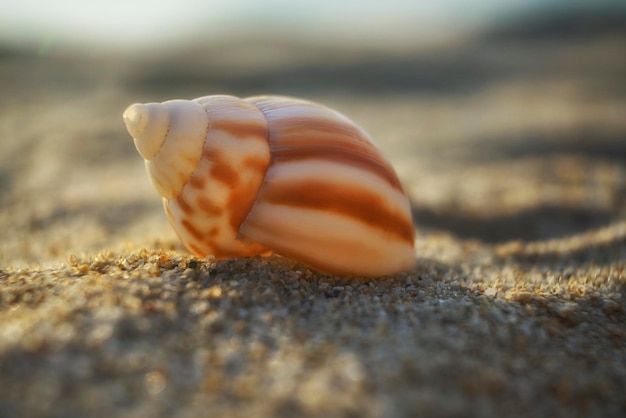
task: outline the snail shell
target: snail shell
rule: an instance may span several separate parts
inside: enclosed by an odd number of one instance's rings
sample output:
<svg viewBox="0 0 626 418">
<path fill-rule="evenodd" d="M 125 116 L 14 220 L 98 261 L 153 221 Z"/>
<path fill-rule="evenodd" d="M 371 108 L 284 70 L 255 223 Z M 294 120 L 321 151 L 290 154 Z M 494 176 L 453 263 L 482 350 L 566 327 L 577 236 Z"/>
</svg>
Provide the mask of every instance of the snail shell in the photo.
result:
<svg viewBox="0 0 626 418">
<path fill-rule="evenodd" d="M 172 227 L 189 250 L 200 256 L 213 255 L 219 258 L 264 255 L 274 252 L 293 259 L 320 271 L 341 275 L 378 276 L 394 274 L 412 268 L 415 261 L 413 224 L 408 200 L 394 171 L 367 133 L 342 114 L 316 103 L 287 97 L 261 96 L 243 99 L 224 95 L 213 95 L 190 100 L 174 100 L 161 103 L 133 104 L 126 109 L 123 118 L 139 152 L 144 159 L 151 181 L 163 199 L 165 211 Z"/>
</svg>

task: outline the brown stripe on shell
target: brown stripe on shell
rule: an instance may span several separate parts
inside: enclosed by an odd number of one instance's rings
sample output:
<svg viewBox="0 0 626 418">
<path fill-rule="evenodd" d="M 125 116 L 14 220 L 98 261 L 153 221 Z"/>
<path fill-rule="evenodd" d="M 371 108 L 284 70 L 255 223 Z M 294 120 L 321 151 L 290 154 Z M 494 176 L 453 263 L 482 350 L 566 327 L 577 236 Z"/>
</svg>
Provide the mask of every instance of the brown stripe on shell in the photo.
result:
<svg viewBox="0 0 626 418">
<path fill-rule="evenodd" d="M 412 245 L 414 240 L 414 233 L 411 219 L 406 218 L 391 210 L 384 203 L 382 197 L 370 192 L 349 187 L 344 187 L 331 183 L 318 180 L 289 182 L 266 189 L 260 199 L 268 203 L 310 209 L 334 212 L 354 219 L 367 225 L 384 231 L 396 236 Z"/>
<path fill-rule="evenodd" d="M 225 132 L 234 137 L 239 139 L 260 138 L 266 141 L 267 137 L 267 126 L 264 120 L 234 120 L 223 119 L 215 121 L 211 126 L 211 129 Z"/>
<path fill-rule="evenodd" d="M 223 183 L 227 186 L 231 188 L 237 187 L 239 180 L 239 175 L 236 170 L 222 160 L 220 151 L 216 150 L 217 149 L 206 148 L 204 152 L 204 158 L 205 158 L 212 163 L 210 169 L 210 176 L 214 179 Z"/>
<path fill-rule="evenodd" d="M 220 216 L 223 212 L 223 208 L 211 201 L 203 195 L 199 195 L 196 202 L 199 208 L 206 214 L 210 216 Z"/>
<path fill-rule="evenodd" d="M 298 139 L 298 141 L 302 141 L 301 137 L 307 134 L 322 136 L 328 136 L 341 141 L 355 143 L 375 149 L 374 145 L 362 137 L 363 133 L 354 126 L 346 121 L 339 119 L 329 119 L 321 115 L 312 115 L 308 116 L 293 116 L 272 120 L 272 132 L 280 132 L 281 138 L 288 138 L 293 137 Z"/>
<path fill-rule="evenodd" d="M 393 170 L 385 163 L 381 163 L 381 157 L 361 149 L 352 149 L 342 144 L 319 144 L 311 142 L 310 145 L 302 146 L 295 148 L 287 148 L 274 150 L 273 155 L 274 161 L 287 162 L 292 162 L 317 159 L 335 162 L 361 169 L 373 173 L 395 189 L 404 193 L 402 187 Z"/>
<path fill-rule="evenodd" d="M 203 189 L 205 185 L 206 181 L 205 177 L 196 174 L 195 170 L 194 172 L 189 179 L 189 185 L 194 188 L 197 189 Z"/>
<path fill-rule="evenodd" d="M 203 235 L 201 231 L 200 231 L 195 227 L 194 227 L 192 223 L 185 219 L 181 219 L 181 223 L 186 230 L 198 241 L 202 241 Z"/>
<path fill-rule="evenodd" d="M 188 215 L 194 212 L 193 208 L 186 202 L 184 197 L 184 193 L 181 193 L 176 196 L 176 201 L 178 205 L 182 212 Z"/>
<path fill-rule="evenodd" d="M 264 176 L 267 169 L 268 165 L 267 161 L 256 157 L 249 157 L 244 159 L 242 163 L 244 167 L 254 170 L 258 172 L 260 176 Z"/>
</svg>

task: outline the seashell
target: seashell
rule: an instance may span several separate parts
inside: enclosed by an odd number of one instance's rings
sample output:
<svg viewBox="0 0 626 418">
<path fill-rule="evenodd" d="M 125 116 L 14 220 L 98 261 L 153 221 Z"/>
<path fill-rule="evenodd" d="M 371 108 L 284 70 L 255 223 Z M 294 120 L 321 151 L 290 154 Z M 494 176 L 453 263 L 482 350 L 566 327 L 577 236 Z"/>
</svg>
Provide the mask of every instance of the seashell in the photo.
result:
<svg viewBox="0 0 626 418">
<path fill-rule="evenodd" d="M 213 255 L 219 258 L 277 254 L 291 258 L 320 271 L 339 275 L 376 276 L 390 275 L 412 268 L 415 262 L 413 224 L 408 200 L 392 167 L 366 132 L 345 116 L 325 106 L 304 100 L 274 96 L 260 96 L 243 99 L 225 95 L 214 95 L 188 100 L 174 100 L 161 103 L 133 104 L 124 111 L 123 118 L 155 188 L 162 197 L 166 214 L 172 227 L 188 249 L 199 256 Z"/>
</svg>

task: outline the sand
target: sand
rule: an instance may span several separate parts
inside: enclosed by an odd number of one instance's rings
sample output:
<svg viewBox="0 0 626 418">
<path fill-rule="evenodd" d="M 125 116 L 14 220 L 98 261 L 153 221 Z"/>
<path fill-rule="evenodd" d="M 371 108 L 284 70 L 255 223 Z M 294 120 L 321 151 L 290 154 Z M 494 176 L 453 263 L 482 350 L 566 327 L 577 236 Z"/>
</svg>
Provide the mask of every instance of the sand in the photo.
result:
<svg viewBox="0 0 626 418">
<path fill-rule="evenodd" d="M 347 55 L 337 46 L 236 41 L 147 56 L 4 50 L 0 56 L 0 76 L 4 82 L 0 108 L 0 417 L 314 417 L 537 417 L 617 417 L 626 414 L 626 110 L 624 38 L 609 37 L 575 42 L 477 39 L 432 48 L 354 49 Z M 280 257 L 222 260 L 193 258 L 177 243 L 120 117 L 124 107 L 133 102 L 197 96 L 214 93 L 249 94 L 267 93 L 294 94 L 329 104 L 364 124 L 393 163 L 411 199 L 417 233 L 415 270 L 381 279 L 340 278 L 322 274 Z"/>
</svg>

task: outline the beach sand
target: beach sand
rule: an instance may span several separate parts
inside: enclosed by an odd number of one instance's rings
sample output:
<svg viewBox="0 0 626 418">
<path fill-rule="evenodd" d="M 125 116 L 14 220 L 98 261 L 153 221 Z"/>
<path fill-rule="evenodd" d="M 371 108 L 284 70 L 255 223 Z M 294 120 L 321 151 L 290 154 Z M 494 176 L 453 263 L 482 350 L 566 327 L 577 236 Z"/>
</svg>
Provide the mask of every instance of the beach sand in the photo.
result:
<svg viewBox="0 0 626 418">
<path fill-rule="evenodd" d="M 347 55 L 339 46 L 236 40 L 156 55 L 137 57 L 5 49 L 0 55 L 3 94 L 0 98 L 0 417 L 308 417 L 425 417 L 624 416 L 626 412 L 626 98 L 625 38 L 611 36 L 577 41 L 480 38 L 430 48 L 354 49 Z M 245 95 L 267 93 L 296 95 L 328 104 L 359 122 L 372 134 L 393 163 L 412 201 L 416 231 L 416 269 L 390 278 L 371 279 L 330 277 L 278 256 L 231 260 L 199 259 L 188 254 L 168 226 L 161 204 L 120 117 L 129 103 L 194 97 L 218 93 Z"/>
</svg>

